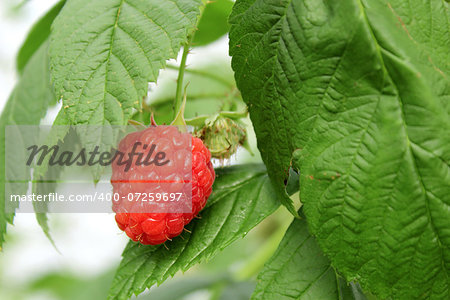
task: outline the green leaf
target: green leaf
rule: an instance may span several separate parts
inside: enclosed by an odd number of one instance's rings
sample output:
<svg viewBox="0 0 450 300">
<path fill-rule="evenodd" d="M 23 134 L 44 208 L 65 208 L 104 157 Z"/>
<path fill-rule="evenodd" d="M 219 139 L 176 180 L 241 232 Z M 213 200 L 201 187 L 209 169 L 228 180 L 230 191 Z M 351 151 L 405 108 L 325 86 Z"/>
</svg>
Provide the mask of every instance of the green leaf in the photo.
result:
<svg viewBox="0 0 450 300">
<path fill-rule="evenodd" d="M 49 133 L 44 144 L 49 145 L 57 145 L 60 141 L 61 143 L 70 131 L 70 126 L 69 121 L 63 110 L 60 110 L 54 121 Z M 50 158 L 49 156 L 45 156 L 42 163 L 38 165 L 33 166 L 33 179 L 37 180 L 44 178 L 48 178 L 50 177 L 45 175 L 49 172 L 49 162 Z M 37 187 L 44 187 L 49 191 L 55 188 L 54 184 L 43 185 L 39 185 L 33 184 L 33 190 L 37 191 Z M 55 168 L 52 169 L 56 170 Z"/>
<path fill-rule="evenodd" d="M 56 16 L 57 16 L 64 5 L 65 4 L 65 0 L 60 1 L 54 6 L 40 19 L 34 24 L 29 33 L 18 52 L 16 60 L 18 73 L 22 74 L 23 70 L 31 57 L 39 48 L 42 44 L 46 42 L 50 32 L 51 25 Z"/>
<path fill-rule="evenodd" d="M 180 270 L 185 271 L 197 263 L 211 258 L 224 248 L 237 239 L 245 235 L 255 226 L 279 207 L 277 197 L 269 181 L 264 167 L 260 165 L 241 165 L 217 170 L 217 174 L 213 189 L 213 193 L 208 200 L 207 206 L 200 214 L 200 219 L 193 220 L 186 228 L 193 233 L 185 232 L 171 242 L 166 243 L 168 250 L 163 245 L 155 246 L 144 246 L 138 243 L 130 242 L 124 251 L 122 260 L 112 285 L 109 299 L 128 299 L 133 293 L 138 294 L 156 283 L 161 283 Z"/>
<path fill-rule="evenodd" d="M 51 181 L 47 183 L 39 182 L 38 184 L 36 180 L 54 179 L 60 176 L 60 174 L 63 168 L 51 168 L 49 171 L 49 163 L 50 157 L 46 156 L 44 159 L 42 164 L 33 166 L 33 173 L 32 192 L 41 195 L 49 194 L 56 191 L 57 183 Z M 69 124 L 63 110 L 61 110 L 56 117 L 53 123 L 53 126 L 45 143 L 47 145 L 56 145 L 65 138 L 69 131 Z M 41 202 L 33 202 L 33 207 L 36 215 L 36 219 L 41 228 L 48 239 L 55 249 L 55 250 L 59 252 L 53 239 L 50 233 L 50 229 L 48 223 L 48 217 L 46 213 L 48 212 L 48 206 L 47 202 L 43 201 Z M 49 72 L 47 72 L 48 78 L 49 80 Z"/>
<path fill-rule="evenodd" d="M 33 166 L 33 171 L 32 192 L 38 195 L 47 195 L 51 193 L 55 193 L 57 185 L 55 179 L 60 177 L 63 167 L 57 168 L 49 168 L 48 162 L 49 158 L 45 157 L 43 164 Z M 50 229 L 48 223 L 48 218 L 47 214 L 48 210 L 48 202 L 44 201 L 36 201 L 32 203 L 36 215 L 36 219 L 43 231 L 45 235 L 53 246 L 54 246 L 55 250 L 59 252 L 53 239 L 50 233 Z M 61 112 L 57 117 L 54 123 L 55 126 L 51 128 L 50 136 L 45 144 L 50 145 L 57 144 L 57 142 L 51 142 L 54 140 L 58 141 L 62 140 L 67 132 L 66 127 L 57 126 L 61 121 Z"/>
<path fill-rule="evenodd" d="M 65 111 L 72 124 L 126 124 L 134 109 L 140 109 L 142 98 L 146 95 L 149 81 L 155 82 L 160 69 L 164 67 L 167 59 L 176 58 L 181 46 L 186 40 L 187 35 L 194 29 L 202 4 L 202 0 L 124 0 L 106 1 L 72 0 L 67 2 L 53 24 L 51 36 L 50 53 L 52 77 L 57 95 L 62 97 Z"/>
<path fill-rule="evenodd" d="M 46 213 L 35 213 L 36 217 L 36 220 L 43 231 L 45 235 L 55 249 L 55 250 L 59 252 L 58 248 L 57 248 L 55 243 L 50 233 L 50 228 L 48 224 L 48 217 Z"/>
<path fill-rule="evenodd" d="M 258 276 L 258 283 L 251 299 L 263 299 L 267 300 L 274 299 L 314 299 L 329 300 L 352 299 L 365 299 L 364 295 L 357 291 L 357 285 L 353 284 L 355 291 L 353 292 L 351 286 L 344 283 L 336 274 L 328 259 L 324 256 L 317 243 L 314 237 L 309 234 L 306 222 L 304 218 L 300 219 L 294 219 L 282 240 L 277 250 L 269 261 L 265 264 L 264 268 Z"/>
<path fill-rule="evenodd" d="M 38 125 L 40 121 L 45 115 L 49 106 L 55 103 L 55 98 L 50 83 L 47 51 L 48 43 L 44 43 L 40 47 L 33 55 L 25 67 L 23 74 L 13 91 L 0 117 L 0 247 L 2 245 L 6 231 L 7 222 L 13 224 L 14 213 L 5 213 L 5 151 L 5 129 L 7 125 Z M 17 157 L 25 157 L 25 149 L 17 149 Z M 22 188 L 23 194 L 27 192 L 28 185 L 24 184 Z"/>
<path fill-rule="evenodd" d="M 275 93 L 276 87 L 273 62 L 276 57 L 273 51 L 268 51 L 273 38 L 271 35 L 277 34 L 281 23 L 278 14 L 282 13 L 288 1 L 279 1 L 271 5 L 273 1 L 266 3 L 260 1 L 244 0 L 236 2 L 229 20 L 232 26 L 230 32 L 230 54 L 233 58 L 232 65 L 235 75 L 236 82 L 249 109 L 250 116 L 258 139 L 258 146 L 263 160 L 269 171 L 269 175 L 276 189 L 282 197 L 282 203 L 293 215 L 298 216 L 295 207 L 285 189 L 288 182 L 291 160 L 291 154 L 294 148 L 290 144 L 297 138 L 289 128 L 287 122 L 288 118 L 285 113 L 283 103 L 277 99 Z M 268 11 L 268 15 L 257 15 L 266 8 L 274 11 Z M 277 18 L 267 17 L 270 15 L 277 16 Z M 257 25 L 251 18 L 258 20 Z"/>
<path fill-rule="evenodd" d="M 237 83 L 249 108 L 262 156 L 274 181 L 280 189 L 292 158 L 300 175 L 300 196 L 311 232 L 333 264 L 349 281 L 358 280 L 364 288 L 384 298 L 406 299 L 427 298 L 444 299 L 450 297 L 450 186 L 450 163 L 449 72 L 448 3 L 440 1 L 365 1 L 348 0 L 340 1 L 255 1 L 241 0 L 236 3 L 231 20 L 230 46 Z"/>
<path fill-rule="evenodd" d="M 229 0 L 217 0 L 213 1 L 209 1 L 205 7 L 201 17 L 198 24 L 198 31 L 195 32 L 193 43 L 194 46 L 201 46 L 206 45 L 215 41 L 221 37 L 228 33 L 229 27 L 228 18 L 231 12 L 233 5 L 233 1 Z"/>
</svg>

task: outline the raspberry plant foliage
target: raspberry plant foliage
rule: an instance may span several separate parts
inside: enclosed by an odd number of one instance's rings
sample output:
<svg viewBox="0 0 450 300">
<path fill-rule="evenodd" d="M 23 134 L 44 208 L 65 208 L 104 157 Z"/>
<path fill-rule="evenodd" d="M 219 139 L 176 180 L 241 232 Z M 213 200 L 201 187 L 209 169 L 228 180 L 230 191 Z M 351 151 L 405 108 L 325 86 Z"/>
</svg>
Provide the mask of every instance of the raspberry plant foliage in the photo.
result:
<svg viewBox="0 0 450 300">
<path fill-rule="evenodd" d="M 6 125 L 37 125 L 45 115 L 48 108 L 56 103 L 56 99 L 49 83 L 50 77 L 48 66 L 48 59 L 47 54 L 48 44 L 46 41 L 38 48 L 27 62 L 20 79 L 10 96 L 0 118 L 0 126 L 2 130 L 0 132 L 0 169 L 1 178 L 0 185 L 0 198 L 3 205 L 0 205 L 0 248 L 3 242 L 7 223 L 13 224 L 14 214 L 9 213 L 5 214 L 5 189 L 7 184 L 4 180 L 5 166 L 5 129 Z M 25 149 L 17 149 L 17 162 L 24 158 L 26 155 Z M 28 185 L 25 183 L 18 192 L 26 192 Z M 29 167 L 22 171 L 30 173 Z M 40 73 L 40 77 L 35 75 Z M 45 221 L 40 219 L 40 223 Z M 37 218 L 43 218 L 41 215 Z"/>
<path fill-rule="evenodd" d="M 366 299 L 358 286 L 353 284 L 347 285 L 344 279 L 338 275 L 330 265 L 330 261 L 325 256 L 320 254 L 320 250 L 314 238 L 308 231 L 304 217 L 303 219 L 297 219 L 292 222 L 273 257 L 267 262 L 264 268 L 258 275 L 258 283 L 253 294 L 251 299 L 282 299 L 286 298 L 295 299 Z M 297 284 L 292 284 L 293 279 L 299 282 Z M 285 276 L 279 276 L 279 273 L 286 274 Z"/>
<path fill-rule="evenodd" d="M 270 1 L 240 0 L 235 4 L 231 18 L 230 49 L 237 83 L 248 106 L 258 139 L 259 148 L 275 185 L 281 190 L 290 164 L 300 172 L 300 194 L 309 228 L 332 263 L 348 280 L 357 280 L 366 288 L 384 298 L 404 299 L 423 298 L 446 299 L 450 294 L 450 172 L 449 63 L 448 3 L 443 1 L 299 1 Z"/>
<path fill-rule="evenodd" d="M 176 57 L 188 34 L 194 29 L 200 10 L 201 0 L 147 1 L 126 0 L 102 1 L 77 0 L 68 1 L 52 25 L 53 31 L 50 37 L 50 49 L 52 77 L 57 95 L 61 97 L 66 114 L 73 124 L 126 124 L 131 115 L 133 108 L 140 109 L 142 98 L 147 94 L 148 82 L 155 82 L 159 72 L 165 65 L 166 60 Z"/>
<path fill-rule="evenodd" d="M 257 225 L 283 204 L 297 219 L 292 222 L 273 255 L 260 270 L 252 299 L 365 299 L 366 295 L 371 299 L 447 299 L 450 295 L 450 124 L 449 5 L 447 1 L 357 0 L 218 0 L 212 3 L 205 0 L 68 0 L 59 2 L 32 28 L 17 57 L 19 80 L 1 115 L 0 150 L 0 198 L 4 203 L 4 128 L 9 124 L 39 124 L 49 108 L 59 100 L 63 106 L 54 124 L 123 125 L 133 119 L 149 124 L 151 114 L 169 124 L 180 105 L 180 92 L 188 80 L 186 113 L 194 119 L 203 112 L 206 118 L 225 112 L 238 113 L 244 111 L 240 93 L 249 110 L 263 164 L 246 164 L 216 169 L 217 176 L 211 196 L 199 217 L 187 225 L 188 230 L 164 245 L 145 246 L 129 241 L 109 292 L 109 299 L 127 299 L 213 256 Z M 228 69 L 214 65 L 195 70 L 185 66 L 189 48 L 211 43 L 228 30 L 235 83 L 228 75 Z M 178 74 L 169 93 L 147 100 L 148 82 L 157 82 L 160 70 L 168 67 Z M 14 214 L 6 214 L 0 205 L 0 246 L 3 242 L 7 223 L 13 224 Z M 50 238 L 46 214 L 37 214 L 39 223 Z M 180 67 L 165 64 L 168 59 L 176 58 L 183 46 Z M 46 172 L 45 168 L 34 170 L 33 180 Z M 62 141 L 65 133 L 60 131 L 53 139 Z M 79 137 L 87 144 L 93 135 Z M 101 175 L 93 170 L 94 180 Z M 291 183 L 299 176 L 299 185 Z M 301 204 L 295 191 L 299 188 Z"/>
</svg>

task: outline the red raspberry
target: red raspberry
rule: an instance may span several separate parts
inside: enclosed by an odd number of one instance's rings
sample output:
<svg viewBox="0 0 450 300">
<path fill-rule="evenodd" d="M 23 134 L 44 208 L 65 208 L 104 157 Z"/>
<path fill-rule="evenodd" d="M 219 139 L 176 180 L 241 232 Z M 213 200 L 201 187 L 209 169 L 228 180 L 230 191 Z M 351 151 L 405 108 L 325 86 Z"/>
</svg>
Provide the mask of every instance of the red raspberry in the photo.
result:
<svg viewBox="0 0 450 300">
<path fill-rule="evenodd" d="M 124 231 L 133 241 L 138 241 L 143 244 L 157 245 L 162 243 L 180 234 L 188 223 L 203 209 L 210 194 L 215 177 L 215 173 L 210 158 L 210 152 L 199 138 L 194 137 L 188 133 L 180 133 L 175 126 L 153 126 L 141 131 L 131 133 L 121 140 L 118 150 L 125 153 L 126 160 L 136 142 L 142 143 L 136 151 L 144 153 L 143 158 L 149 153 L 151 144 L 156 144 L 155 154 L 161 151 L 165 152 L 167 157 L 171 157 L 170 162 L 162 166 L 151 165 L 147 166 L 138 164 L 135 158 L 131 167 L 126 171 L 126 165 L 119 165 L 116 159 L 112 166 L 112 173 L 111 182 L 113 186 L 114 194 L 119 196 L 117 201 L 113 201 L 113 210 L 116 214 L 115 218 L 119 228 Z M 143 207 L 146 203 L 126 200 L 129 194 L 166 192 L 175 190 L 179 191 L 186 187 L 182 180 L 191 179 L 192 187 L 192 210 L 188 213 L 162 212 L 158 211 L 151 213 Z M 149 145 L 146 149 L 142 148 L 144 144 Z M 168 211 L 163 206 L 163 211 Z"/>
</svg>

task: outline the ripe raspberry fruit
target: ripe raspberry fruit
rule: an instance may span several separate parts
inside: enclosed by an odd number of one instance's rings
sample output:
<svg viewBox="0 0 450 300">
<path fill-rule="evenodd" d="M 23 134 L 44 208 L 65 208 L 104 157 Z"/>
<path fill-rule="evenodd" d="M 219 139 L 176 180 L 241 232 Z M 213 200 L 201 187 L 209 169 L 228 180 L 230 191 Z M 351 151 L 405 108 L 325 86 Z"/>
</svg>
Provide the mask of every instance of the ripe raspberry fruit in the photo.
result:
<svg viewBox="0 0 450 300">
<path fill-rule="evenodd" d="M 115 218 L 119 228 L 123 231 L 134 241 L 147 245 L 155 245 L 163 243 L 180 234 L 188 223 L 203 209 L 212 190 L 215 174 L 210 158 L 210 153 L 201 140 L 187 133 L 181 133 L 175 126 L 152 126 L 144 130 L 131 133 L 124 137 L 119 144 L 118 151 L 125 153 L 125 160 L 132 151 L 134 146 L 135 152 L 142 153 L 141 157 L 134 156 L 131 167 L 126 164 L 121 164 L 114 160 L 112 167 L 112 175 L 111 179 L 114 195 L 118 195 L 113 203 L 113 210 L 116 214 Z M 192 198 L 192 207 L 182 212 L 176 210 L 187 203 L 167 202 L 170 196 L 165 196 L 164 201 L 161 195 L 172 195 L 176 192 L 180 192 Z M 141 163 L 153 153 L 157 155 L 158 152 L 164 152 L 168 162 L 159 166 L 155 162 L 163 163 L 163 159 L 158 161 L 154 159 L 153 163 L 146 165 Z M 130 195 L 138 195 L 140 192 L 142 201 L 130 201 Z M 149 203 L 151 195 L 161 200 Z M 190 181 L 191 185 L 185 183 Z M 149 159 L 147 163 L 153 161 Z"/>
</svg>

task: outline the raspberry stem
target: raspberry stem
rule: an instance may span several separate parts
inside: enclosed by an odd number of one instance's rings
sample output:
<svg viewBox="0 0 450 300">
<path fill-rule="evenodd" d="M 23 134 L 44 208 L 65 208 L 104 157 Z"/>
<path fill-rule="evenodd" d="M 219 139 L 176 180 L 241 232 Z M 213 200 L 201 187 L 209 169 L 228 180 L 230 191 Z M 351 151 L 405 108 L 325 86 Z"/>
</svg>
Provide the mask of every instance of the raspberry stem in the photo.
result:
<svg viewBox="0 0 450 300">
<path fill-rule="evenodd" d="M 183 47 L 183 51 L 178 73 L 176 93 L 174 101 L 173 110 L 173 118 L 175 119 L 179 111 L 182 104 L 183 98 L 183 83 L 187 57 L 189 53 L 191 44 L 194 38 L 196 29 L 189 34 L 186 42 Z M 210 1 L 206 0 L 202 0 L 202 4 L 203 4 L 200 8 L 200 15 L 197 21 L 197 26 L 203 14 L 205 7 Z"/>
<path fill-rule="evenodd" d="M 209 72 L 204 71 L 199 69 L 185 69 L 185 73 L 196 75 L 208 78 L 213 80 L 221 84 L 226 87 L 230 88 L 230 89 L 234 88 L 234 85 L 227 80 L 220 76 L 215 75 Z M 168 64 L 166 67 L 168 69 L 179 71 L 180 68 L 177 66 Z"/>
<path fill-rule="evenodd" d="M 186 43 L 183 48 L 183 52 L 181 61 L 178 74 L 177 83 L 176 93 L 173 108 L 174 109 L 173 113 L 173 117 L 176 118 L 177 114 L 179 111 L 181 107 L 183 94 L 182 94 L 184 75 L 186 67 L 186 62 L 189 51 L 190 45 L 193 35 L 193 33 L 188 39 Z"/>
</svg>

